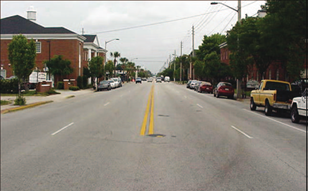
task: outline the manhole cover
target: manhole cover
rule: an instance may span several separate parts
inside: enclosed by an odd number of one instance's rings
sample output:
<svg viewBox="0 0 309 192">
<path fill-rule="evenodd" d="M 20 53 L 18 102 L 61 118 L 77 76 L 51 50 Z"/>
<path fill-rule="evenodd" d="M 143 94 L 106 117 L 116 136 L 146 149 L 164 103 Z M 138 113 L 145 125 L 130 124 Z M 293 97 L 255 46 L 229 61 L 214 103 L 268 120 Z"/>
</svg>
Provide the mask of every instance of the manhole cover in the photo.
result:
<svg viewBox="0 0 309 192">
<path fill-rule="evenodd" d="M 161 134 L 150 134 L 146 136 L 155 137 L 165 137 L 165 135 Z"/>
</svg>

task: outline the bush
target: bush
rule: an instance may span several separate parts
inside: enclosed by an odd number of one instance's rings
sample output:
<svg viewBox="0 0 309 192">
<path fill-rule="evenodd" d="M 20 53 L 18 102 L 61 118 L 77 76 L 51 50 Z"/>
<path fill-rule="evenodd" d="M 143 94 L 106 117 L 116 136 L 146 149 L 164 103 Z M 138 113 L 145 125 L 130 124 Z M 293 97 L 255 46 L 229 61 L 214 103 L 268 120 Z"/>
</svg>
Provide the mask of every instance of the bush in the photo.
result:
<svg viewBox="0 0 309 192">
<path fill-rule="evenodd" d="M 81 89 L 85 88 L 83 86 L 83 77 L 82 76 L 78 76 L 77 79 L 77 86 L 81 88 Z"/>
<path fill-rule="evenodd" d="M 54 89 L 51 89 L 45 93 L 49 94 L 47 95 L 60 94 L 60 93 L 55 91 Z"/>
<path fill-rule="evenodd" d="M 64 83 L 62 81 L 58 81 L 60 82 L 57 82 L 57 89 L 64 89 Z"/>
<path fill-rule="evenodd" d="M 1 80 L 0 81 L 0 93 L 18 93 L 18 79 L 3 79 Z"/>
<path fill-rule="evenodd" d="M 14 105 L 25 105 L 26 103 L 26 99 L 25 98 L 21 96 L 17 96 L 14 102 Z"/>
<path fill-rule="evenodd" d="M 81 89 L 77 86 L 72 86 L 68 88 L 70 89 L 68 90 L 76 91 Z"/>
</svg>

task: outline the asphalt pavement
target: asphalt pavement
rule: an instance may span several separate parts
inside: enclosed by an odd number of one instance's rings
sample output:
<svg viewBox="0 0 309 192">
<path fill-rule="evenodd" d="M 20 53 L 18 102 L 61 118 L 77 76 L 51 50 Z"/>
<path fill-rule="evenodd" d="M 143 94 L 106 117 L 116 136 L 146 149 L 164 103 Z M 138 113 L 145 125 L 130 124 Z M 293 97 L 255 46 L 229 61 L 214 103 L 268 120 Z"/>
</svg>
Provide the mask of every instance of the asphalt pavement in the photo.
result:
<svg viewBox="0 0 309 192">
<path fill-rule="evenodd" d="M 163 190 L 176 191 L 209 190 L 222 191 L 256 190 L 263 191 L 290 191 L 307 190 L 307 166 L 306 121 L 295 125 L 286 117 L 281 117 L 274 114 L 267 118 L 261 107 L 252 112 L 246 99 L 242 102 L 225 98 L 216 98 L 211 94 L 202 94 L 173 83 L 151 83 L 144 82 L 140 84 L 129 83 L 120 88 L 109 91 L 92 92 L 37 107 L 1 115 L 1 190 L 50 190 L 65 191 L 69 190 L 98 191 L 114 190 L 119 191 L 158 191 Z M 145 124 L 145 134 L 141 133 Z"/>
</svg>

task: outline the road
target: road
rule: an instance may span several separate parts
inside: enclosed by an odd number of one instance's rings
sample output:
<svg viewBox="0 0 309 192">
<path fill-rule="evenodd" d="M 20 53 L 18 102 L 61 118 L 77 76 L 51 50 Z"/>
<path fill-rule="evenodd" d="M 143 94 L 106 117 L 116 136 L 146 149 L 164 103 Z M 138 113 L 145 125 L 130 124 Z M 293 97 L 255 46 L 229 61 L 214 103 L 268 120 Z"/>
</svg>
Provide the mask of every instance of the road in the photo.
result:
<svg viewBox="0 0 309 192">
<path fill-rule="evenodd" d="M 168 190 L 172 191 L 187 190 L 233 190 L 259 190 L 266 191 L 270 190 L 291 191 L 307 190 L 307 135 L 306 130 L 307 122 L 292 124 L 289 118 L 273 116 L 267 118 L 260 108 L 251 113 L 248 104 L 224 98 L 216 98 L 209 94 L 200 94 L 181 85 L 170 83 L 143 82 L 142 84 L 129 83 L 118 89 L 93 93 L 66 100 L 12 113 L 1 115 L 1 190 L 33 190 L 37 191 L 50 190 L 64 191 L 69 190 L 118 190 Z"/>
</svg>

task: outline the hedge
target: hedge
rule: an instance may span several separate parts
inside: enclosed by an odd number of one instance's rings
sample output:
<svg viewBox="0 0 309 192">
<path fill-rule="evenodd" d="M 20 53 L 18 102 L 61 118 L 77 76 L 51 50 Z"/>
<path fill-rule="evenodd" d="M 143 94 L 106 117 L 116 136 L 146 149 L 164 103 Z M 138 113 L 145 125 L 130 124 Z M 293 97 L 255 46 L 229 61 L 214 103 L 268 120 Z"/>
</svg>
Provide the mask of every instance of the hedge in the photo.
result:
<svg viewBox="0 0 309 192">
<path fill-rule="evenodd" d="M 18 93 L 18 79 L 3 79 L 1 80 L 0 81 L 0 93 Z"/>
</svg>

